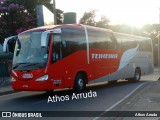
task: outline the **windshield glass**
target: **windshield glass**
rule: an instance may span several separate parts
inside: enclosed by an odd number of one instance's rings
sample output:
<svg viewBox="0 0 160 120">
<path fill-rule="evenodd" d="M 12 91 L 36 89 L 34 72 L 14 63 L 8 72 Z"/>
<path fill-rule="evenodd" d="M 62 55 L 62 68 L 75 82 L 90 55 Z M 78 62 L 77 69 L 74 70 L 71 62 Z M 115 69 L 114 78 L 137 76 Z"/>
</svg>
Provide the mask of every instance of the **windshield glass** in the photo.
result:
<svg viewBox="0 0 160 120">
<path fill-rule="evenodd" d="M 47 47 L 41 47 L 41 36 L 42 32 L 27 32 L 29 33 L 24 33 L 19 35 L 18 38 L 20 40 L 17 40 L 15 49 L 14 53 L 13 64 L 13 69 L 24 70 L 30 70 L 34 69 L 43 68 L 46 66 L 48 55 L 47 51 Z"/>
</svg>

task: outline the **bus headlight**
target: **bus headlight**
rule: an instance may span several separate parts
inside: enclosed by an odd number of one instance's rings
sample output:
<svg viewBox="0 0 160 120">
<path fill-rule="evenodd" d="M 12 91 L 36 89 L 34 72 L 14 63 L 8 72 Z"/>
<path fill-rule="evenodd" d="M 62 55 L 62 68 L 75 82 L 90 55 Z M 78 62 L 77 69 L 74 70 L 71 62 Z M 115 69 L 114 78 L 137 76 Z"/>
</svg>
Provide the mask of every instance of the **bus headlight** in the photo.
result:
<svg viewBox="0 0 160 120">
<path fill-rule="evenodd" d="M 40 77 L 37 79 L 35 80 L 38 81 L 43 81 L 48 80 L 48 75 L 43 75 L 45 76 Z"/>
</svg>

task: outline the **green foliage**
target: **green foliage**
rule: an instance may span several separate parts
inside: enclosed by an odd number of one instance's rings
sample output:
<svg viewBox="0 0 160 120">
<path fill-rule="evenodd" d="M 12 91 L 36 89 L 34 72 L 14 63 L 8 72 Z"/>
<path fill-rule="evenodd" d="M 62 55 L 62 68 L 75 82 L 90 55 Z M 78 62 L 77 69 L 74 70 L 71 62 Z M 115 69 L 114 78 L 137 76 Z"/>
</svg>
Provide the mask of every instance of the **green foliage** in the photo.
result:
<svg viewBox="0 0 160 120">
<path fill-rule="evenodd" d="M 63 11 L 59 9 L 56 9 L 56 12 L 57 16 L 56 14 L 57 18 L 57 24 L 63 24 L 63 18 L 64 20 L 63 15 Z"/>
<path fill-rule="evenodd" d="M 109 28 L 109 23 L 108 25 L 109 21 L 105 16 L 101 16 L 101 19 L 97 22 L 96 23 L 96 27 L 107 28 Z"/>
<path fill-rule="evenodd" d="M 82 24 L 93 26 L 97 25 L 96 24 L 95 18 L 96 14 L 96 11 L 94 10 L 90 10 L 92 11 L 87 12 L 86 11 L 80 20 L 79 23 Z"/>
<path fill-rule="evenodd" d="M 7 0 L 3 3 L 0 3 L 0 39 L 0 43 L 3 43 L 4 38 L 8 37 L 12 35 L 16 35 L 21 32 L 25 30 L 30 29 L 34 27 L 36 27 L 36 5 L 39 4 L 43 4 L 47 6 L 48 7 L 47 5 L 49 5 L 49 8 L 52 12 L 53 8 L 53 5 L 49 4 L 51 0 Z M 63 11 L 59 9 L 56 10 L 57 16 L 57 22 L 58 24 L 62 24 L 63 22 Z"/>
<path fill-rule="evenodd" d="M 12 2 L 9 0 L 5 2 L 0 4 L 0 16 L 1 14 L 0 19 L 0 40 L 1 40 L 0 42 L 2 43 L 5 37 L 8 37 L 12 35 L 15 35 L 25 30 L 32 28 L 36 26 L 36 21 L 35 17 L 36 18 L 34 14 L 30 13 L 28 9 L 22 4 Z"/>
<path fill-rule="evenodd" d="M 38 4 L 50 3 L 51 0 L 8 0 L 9 2 L 21 4 L 25 6 L 28 11 L 35 11 L 35 6 Z"/>
<path fill-rule="evenodd" d="M 97 23 L 95 19 L 96 15 L 96 10 L 92 10 L 88 12 L 85 12 L 81 19 L 80 19 L 79 23 L 82 24 L 93 26 L 104 28 L 109 28 L 109 24 L 108 26 L 109 21 L 105 16 L 101 16 L 100 20 L 99 20 Z"/>
</svg>

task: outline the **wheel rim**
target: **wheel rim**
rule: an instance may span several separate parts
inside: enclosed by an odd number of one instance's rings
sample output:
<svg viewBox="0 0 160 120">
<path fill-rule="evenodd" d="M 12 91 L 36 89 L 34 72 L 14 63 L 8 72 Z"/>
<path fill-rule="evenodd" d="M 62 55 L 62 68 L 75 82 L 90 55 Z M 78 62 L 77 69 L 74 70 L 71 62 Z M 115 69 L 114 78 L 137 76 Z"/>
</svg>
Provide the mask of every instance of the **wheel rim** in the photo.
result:
<svg viewBox="0 0 160 120">
<path fill-rule="evenodd" d="M 78 83 L 79 88 L 82 89 L 83 89 L 83 79 L 81 78 L 79 78 Z"/>
<path fill-rule="evenodd" d="M 137 81 L 139 80 L 140 76 L 138 72 L 137 71 L 135 77 Z"/>
</svg>

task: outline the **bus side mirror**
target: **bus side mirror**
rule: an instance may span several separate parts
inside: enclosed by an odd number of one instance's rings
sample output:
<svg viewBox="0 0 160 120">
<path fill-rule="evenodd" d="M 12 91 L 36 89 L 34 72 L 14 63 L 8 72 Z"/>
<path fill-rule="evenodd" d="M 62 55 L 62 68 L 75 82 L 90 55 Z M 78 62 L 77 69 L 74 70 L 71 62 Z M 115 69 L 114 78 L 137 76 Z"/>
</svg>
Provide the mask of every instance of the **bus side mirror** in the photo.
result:
<svg viewBox="0 0 160 120">
<path fill-rule="evenodd" d="M 10 40 L 14 40 L 17 39 L 17 36 L 10 36 L 12 37 L 5 38 L 3 45 L 3 52 L 7 53 L 8 51 L 9 53 L 9 49 L 8 46 L 9 48 L 8 43 Z"/>
<path fill-rule="evenodd" d="M 46 47 L 47 45 L 48 33 L 47 31 L 46 31 L 42 33 L 41 38 L 41 47 Z"/>
<path fill-rule="evenodd" d="M 8 44 L 7 45 L 8 41 L 5 37 L 5 39 L 3 45 L 3 52 L 7 53 L 5 52 L 7 52 Z"/>
</svg>

